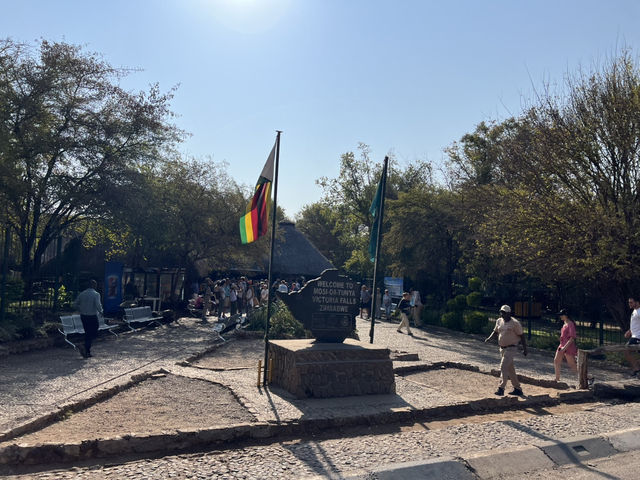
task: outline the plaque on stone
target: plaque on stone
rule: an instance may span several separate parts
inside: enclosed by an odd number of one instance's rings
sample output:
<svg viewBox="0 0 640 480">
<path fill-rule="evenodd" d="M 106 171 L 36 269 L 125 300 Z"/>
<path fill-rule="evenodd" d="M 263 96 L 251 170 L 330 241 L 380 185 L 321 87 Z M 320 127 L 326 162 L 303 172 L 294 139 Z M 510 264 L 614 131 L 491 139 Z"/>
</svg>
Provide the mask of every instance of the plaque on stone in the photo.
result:
<svg viewBox="0 0 640 480">
<path fill-rule="evenodd" d="M 345 275 L 340 275 L 337 269 L 330 269 L 323 271 L 320 277 L 309 281 L 303 288 L 298 291 L 287 294 L 278 293 L 278 297 L 285 303 L 295 318 L 303 324 L 305 328 L 311 331 L 317 341 L 324 342 L 341 343 L 355 328 L 355 318 L 359 310 L 359 301 L 360 285 Z"/>
</svg>

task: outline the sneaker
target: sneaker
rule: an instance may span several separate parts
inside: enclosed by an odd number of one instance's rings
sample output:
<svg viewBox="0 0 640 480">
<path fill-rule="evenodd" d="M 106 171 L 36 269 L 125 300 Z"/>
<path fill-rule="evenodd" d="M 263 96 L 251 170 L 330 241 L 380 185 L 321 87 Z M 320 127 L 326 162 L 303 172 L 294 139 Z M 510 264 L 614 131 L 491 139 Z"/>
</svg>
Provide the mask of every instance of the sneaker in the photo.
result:
<svg viewBox="0 0 640 480">
<path fill-rule="evenodd" d="M 519 388 L 514 388 L 510 393 L 509 391 L 509 395 L 523 396 L 524 395 L 522 390 Z"/>
<path fill-rule="evenodd" d="M 498 387 L 498 389 L 493 393 L 498 396 L 503 396 L 504 394 L 504 388 L 500 387 Z"/>
<path fill-rule="evenodd" d="M 409 336 L 413 336 L 413 333 L 411 332 L 408 333 Z"/>
<path fill-rule="evenodd" d="M 402 333 L 400 329 L 397 329 L 397 331 L 398 333 Z"/>
</svg>

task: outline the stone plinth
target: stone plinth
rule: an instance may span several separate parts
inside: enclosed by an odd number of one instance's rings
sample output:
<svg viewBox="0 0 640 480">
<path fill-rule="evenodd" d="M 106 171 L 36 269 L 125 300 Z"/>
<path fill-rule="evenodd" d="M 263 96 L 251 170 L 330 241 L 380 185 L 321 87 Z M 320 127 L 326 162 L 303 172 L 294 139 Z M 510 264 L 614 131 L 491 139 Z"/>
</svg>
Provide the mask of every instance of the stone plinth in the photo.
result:
<svg viewBox="0 0 640 480">
<path fill-rule="evenodd" d="M 348 339 L 341 343 L 319 343 L 312 339 L 300 340 L 275 340 L 269 342 L 269 354 L 273 362 L 272 383 L 283 388 L 299 398 L 313 397 L 323 398 L 371 394 L 388 394 L 395 393 L 395 384 L 392 361 L 389 356 L 389 349 Z"/>
</svg>

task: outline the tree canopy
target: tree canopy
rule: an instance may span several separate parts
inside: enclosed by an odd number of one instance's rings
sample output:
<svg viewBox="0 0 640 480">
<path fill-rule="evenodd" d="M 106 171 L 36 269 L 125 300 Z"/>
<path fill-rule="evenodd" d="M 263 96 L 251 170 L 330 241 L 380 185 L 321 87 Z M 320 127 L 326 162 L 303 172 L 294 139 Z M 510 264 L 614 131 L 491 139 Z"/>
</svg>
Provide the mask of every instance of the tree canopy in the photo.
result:
<svg viewBox="0 0 640 480">
<path fill-rule="evenodd" d="M 100 218 L 108 212 L 111 200 L 133 188 L 140 168 L 156 163 L 181 137 L 181 133 L 171 122 L 172 114 L 168 107 L 173 92 L 161 93 L 157 85 L 146 92 L 130 93 L 119 87 L 119 81 L 128 71 L 112 67 L 96 54 L 86 52 L 80 47 L 62 43 L 41 42 L 37 49 L 11 40 L 2 40 L 0 46 L 0 188 L 7 210 L 7 220 L 17 233 L 21 245 L 23 275 L 28 284 L 34 271 L 38 270 L 41 256 L 50 242 L 66 229 L 88 218 Z"/>
</svg>

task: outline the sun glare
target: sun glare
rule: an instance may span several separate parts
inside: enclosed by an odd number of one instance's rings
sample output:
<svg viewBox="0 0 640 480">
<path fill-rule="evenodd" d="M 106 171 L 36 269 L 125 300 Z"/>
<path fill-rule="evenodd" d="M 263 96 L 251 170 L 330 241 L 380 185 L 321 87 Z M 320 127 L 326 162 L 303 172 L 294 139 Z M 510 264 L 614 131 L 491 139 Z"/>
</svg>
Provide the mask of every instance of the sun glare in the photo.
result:
<svg viewBox="0 0 640 480">
<path fill-rule="evenodd" d="M 287 12 L 288 8 L 291 4 L 291 0 L 202 0 L 203 5 L 216 22 L 233 31 L 245 34 L 258 34 L 263 33 L 275 27 L 282 16 Z"/>
</svg>

